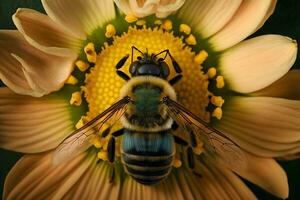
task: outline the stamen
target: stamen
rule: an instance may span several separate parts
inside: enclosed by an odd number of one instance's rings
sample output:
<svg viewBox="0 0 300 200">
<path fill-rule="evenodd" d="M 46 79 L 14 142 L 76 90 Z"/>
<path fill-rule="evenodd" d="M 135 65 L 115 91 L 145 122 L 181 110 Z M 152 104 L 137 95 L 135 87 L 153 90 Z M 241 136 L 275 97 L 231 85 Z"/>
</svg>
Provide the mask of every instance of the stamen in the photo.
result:
<svg viewBox="0 0 300 200">
<path fill-rule="evenodd" d="M 96 55 L 95 47 L 93 43 L 88 43 L 84 48 L 84 52 L 86 53 L 87 59 L 90 63 L 96 63 L 97 53 Z"/>
<path fill-rule="evenodd" d="M 180 160 L 176 158 L 175 158 L 173 162 L 173 167 L 178 168 L 182 166 L 182 164 L 181 160 Z"/>
<path fill-rule="evenodd" d="M 191 27 L 186 24 L 181 24 L 179 30 L 180 28 L 180 32 L 182 32 L 186 34 L 187 35 L 189 35 L 191 32 Z"/>
<path fill-rule="evenodd" d="M 98 151 L 97 157 L 102 160 L 107 161 L 108 161 L 108 155 L 106 151 L 100 151 L 99 153 Z"/>
<path fill-rule="evenodd" d="M 172 21 L 170 20 L 165 20 L 162 25 L 162 29 L 166 31 L 168 31 L 172 30 L 173 26 Z"/>
<path fill-rule="evenodd" d="M 89 67 L 89 64 L 83 61 L 79 60 L 77 61 L 76 61 L 75 65 L 76 65 L 78 69 L 82 72 L 86 71 Z"/>
<path fill-rule="evenodd" d="M 212 96 L 211 101 L 212 104 L 218 107 L 222 107 L 223 103 L 224 105 L 225 100 L 220 96 Z"/>
<path fill-rule="evenodd" d="M 125 20 L 129 23 L 132 23 L 137 21 L 138 19 L 135 15 L 131 14 L 125 16 Z"/>
<path fill-rule="evenodd" d="M 79 91 L 72 93 L 72 98 L 71 96 L 70 103 L 71 105 L 80 106 L 82 102 L 81 92 L 77 92 Z"/>
<path fill-rule="evenodd" d="M 224 87 L 225 86 L 224 77 L 222 76 L 217 76 L 216 81 L 216 87 L 220 89 Z"/>
<path fill-rule="evenodd" d="M 146 21 L 144 20 L 138 20 L 136 23 L 137 26 L 142 26 L 146 25 Z"/>
<path fill-rule="evenodd" d="M 197 44 L 197 43 L 196 39 L 194 35 L 190 34 L 185 40 L 185 42 L 189 45 L 193 46 Z"/>
<path fill-rule="evenodd" d="M 157 25 L 162 25 L 162 21 L 160 20 L 155 20 L 154 24 Z"/>
<path fill-rule="evenodd" d="M 194 60 L 196 64 L 200 65 L 204 63 L 203 62 L 207 59 L 208 55 L 208 53 L 204 50 L 202 50 L 196 55 Z"/>
<path fill-rule="evenodd" d="M 106 26 L 106 31 L 105 35 L 107 38 L 111 38 L 112 37 L 116 34 L 116 30 L 114 26 L 115 25 L 109 24 Z"/>
<path fill-rule="evenodd" d="M 217 72 L 216 69 L 217 68 L 212 67 L 208 69 L 207 73 L 206 73 L 209 78 L 211 79 L 215 77 Z"/>
<path fill-rule="evenodd" d="M 83 125 L 84 127 L 84 125 L 86 122 L 86 116 L 82 116 L 78 122 L 77 122 L 75 126 L 77 130 L 78 129 L 81 128 Z"/>
<path fill-rule="evenodd" d="M 212 114 L 213 117 L 215 117 L 220 120 L 222 117 L 222 109 L 220 107 L 216 107 L 218 108 L 215 108 Z"/>
<path fill-rule="evenodd" d="M 70 75 L 68 79 L 67 79 L 65 83 L 67 84 L 74 85 L 78 83 L 78 79 L 72 75 Z"/>
</svg>

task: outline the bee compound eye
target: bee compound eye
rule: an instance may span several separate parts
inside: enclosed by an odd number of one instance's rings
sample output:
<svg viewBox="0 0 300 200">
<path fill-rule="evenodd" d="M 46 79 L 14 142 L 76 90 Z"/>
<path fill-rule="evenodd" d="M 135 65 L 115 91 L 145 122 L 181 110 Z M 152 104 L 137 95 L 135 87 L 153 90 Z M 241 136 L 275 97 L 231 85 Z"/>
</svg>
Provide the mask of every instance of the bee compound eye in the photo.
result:
<svg viewBox="0 0 300 200">
<path fill-rule="evenodd" d="M 161 65 L 162 72 L 162 76 L 165 78 L 169 76 L 170 72 L 169 67 L 167 64 L 168 63 L 163 62 Z"/>
<path fill-rule="evenodd" d="M 130 65 L 129 70 L 129 71 L 131 74 L 135 74 L 137 70 L 137 68 L 139 65 L 139 61 L 135 61 Z"/>
</svg>

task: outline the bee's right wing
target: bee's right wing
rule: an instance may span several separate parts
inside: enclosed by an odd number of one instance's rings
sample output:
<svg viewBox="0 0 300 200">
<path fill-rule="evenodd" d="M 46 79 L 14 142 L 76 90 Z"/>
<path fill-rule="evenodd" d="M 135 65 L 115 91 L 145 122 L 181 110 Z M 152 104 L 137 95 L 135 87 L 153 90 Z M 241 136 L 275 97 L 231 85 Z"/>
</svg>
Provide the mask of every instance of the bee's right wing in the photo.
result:
<svg viewBox="0 0 300 200">
<path fill-rule="evenodd" d="M 92 145 L 91 140 L 95 137 L 95 133 L 97 133 L 102 128 L 104 124 L 109 124 L 110 127 L 117 122 L 121 117 L 125 113 L 127 105 L 130 101 L 130 97 L 127 96 L 117 102 L 103 112 L 87 123 L 84 126 L 70 134 L 70 136 L 63 141 L 56 149 L 54 153 L 53 160 L 53 164 L 56 165 L 71 159 L 87 149 Z"/>
</svg>

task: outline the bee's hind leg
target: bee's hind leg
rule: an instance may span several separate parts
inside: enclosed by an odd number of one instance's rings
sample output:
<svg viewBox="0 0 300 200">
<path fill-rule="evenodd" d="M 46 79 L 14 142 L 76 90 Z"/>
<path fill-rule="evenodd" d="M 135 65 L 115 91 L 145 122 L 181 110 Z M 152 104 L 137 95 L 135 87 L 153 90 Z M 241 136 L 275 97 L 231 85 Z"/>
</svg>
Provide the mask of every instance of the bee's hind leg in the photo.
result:
<svg viewBox="0 0 300 200">
<path fill-rule="evenodd" d="M 108 157 L 108 161 L 111 163 L 112 167 L 112 169 L 109 182 L 112 183 L 113 183 L 115 175 L 115 168 L 114 164 L 115 158 L 115 137 L 121 136 L 124 132 L 124 129 L 121 129 L 112 133 L 112 137 L 109 140 L 107 148 Z"/>
</svg>

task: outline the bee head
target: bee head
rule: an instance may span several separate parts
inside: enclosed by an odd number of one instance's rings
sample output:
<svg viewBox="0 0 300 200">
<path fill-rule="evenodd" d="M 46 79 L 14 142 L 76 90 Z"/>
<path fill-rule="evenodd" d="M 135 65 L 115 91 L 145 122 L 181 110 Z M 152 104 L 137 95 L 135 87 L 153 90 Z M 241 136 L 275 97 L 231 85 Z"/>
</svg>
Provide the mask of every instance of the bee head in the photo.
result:
<svg viewBox="0 0 300 200">
<path fill-rule="evenodd" d="M 157 54 L 153 54 L 143 53 L 142 56 L 138 56 L 136 61 L 132 62 L 130 66 L 129 71 L 133 77 L 136 76 L 152 76 L 159 77 L 165 79 L 169 76 L 170 72 L 168 64 L 166 63 L 164 58 L 157 58 Z"/>
</svg>

